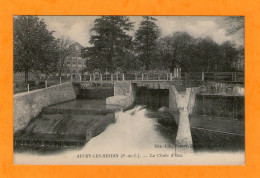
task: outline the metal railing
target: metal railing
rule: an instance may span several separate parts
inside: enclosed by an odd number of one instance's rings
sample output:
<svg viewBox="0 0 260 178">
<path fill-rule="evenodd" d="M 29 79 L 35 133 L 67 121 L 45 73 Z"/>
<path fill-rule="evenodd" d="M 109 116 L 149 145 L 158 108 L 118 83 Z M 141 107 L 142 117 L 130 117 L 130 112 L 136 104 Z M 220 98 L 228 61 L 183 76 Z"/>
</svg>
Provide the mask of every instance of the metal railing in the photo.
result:
<svg viewBox="0 0 260 178">
<path fill-rule="evenodd" d="M 13 91 L 14 94 L 21 93 L 29 92 L 32 91 L 40 89 L 47 88 L 51 86 L 53 86 L 68 82 L 75 81 L 76 81 L 74 77 L 74 79 L 71 77 L 51 77 L 47 79 L 42 79 L 42 78 L 31 80 L 26 83 L 24 82 L 14 82 Z M 80 78 L 76 80 L 80 81 Z"/>
<path fill-rule="evenodd" d="M 191 72 L 189 73 L 181 73 L 180 75 L 176 75 L 173 73 L 129 73 L 123 74 L 125 73 L 103 74 L 89 74 L 77 76 L 72 76 L 74 75 L 63 77 L 53 77 L 46 80 L 42 79 L 38 81 L 33 83 L 29 83 L 20 85 L 14 85 L 14 94 L 18 93 L 27 92 L 52 86 L 64 83 L 69 81 L 72 82 L 88 81 L 93 82 L 101 82 L 124 81 L 174 81 L 178 80 L 189 81 L 205 81 L 228 82 L 244 82 L 244 72 Z"/>
<path fill-rule="evenodd" d="M 242 72 L 192 72 L 188 73 L 181 73 L 181 75 L 175 75 L 172 73 L 145 73 L 127 74 L 121 73 L 123 74 L 106 74 L 92 75 L 94 74 L 82 75 L 80 77 L 80 81 L 89 81 L 93 82 L 102 81 L 166 81 L 181 80 L 202 81 L 213 81 L 234 82 L 244 82 L 244 73 Z"/>
</svg>

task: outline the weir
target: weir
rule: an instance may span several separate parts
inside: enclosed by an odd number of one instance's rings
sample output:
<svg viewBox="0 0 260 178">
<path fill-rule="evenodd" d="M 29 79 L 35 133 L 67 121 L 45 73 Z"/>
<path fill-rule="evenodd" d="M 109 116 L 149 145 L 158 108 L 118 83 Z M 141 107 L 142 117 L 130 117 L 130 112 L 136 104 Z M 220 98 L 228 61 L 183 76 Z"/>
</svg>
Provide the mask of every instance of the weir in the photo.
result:
<svg viewBox="0 0 260 178">
<path fill-rule="evenodd" d="M 231 97 L 235 98 L 233 102 L 236 106 L 237 98 L 243 98 L 243 86 L 211 83 L 203 83 L 196 81 L 185 81 L 178 80 L 174 81 L 124 81 L 102 82 L 79 82 L 69 83 L 53 89 L 43 89 L 39 92 L 24 94 L 18 101 L 18 96 L 14 98 L 15 107 L 19 109 L 25 106 L 29 106 L 26 108 L 35 108 L 34 102 L 42 95 L 50 97 L 54 97 L 58 91 L 60 96 L 67 96 L 60 100 L 50 99 L 54 102 L 43 102 L 36 113 L 28 115 L 25 111 L 14 115 L 14 128 L 15 134 L 14 145 L 30 145 L 35 146 L 52 144 L 48 147 L 63 146 L 61 147 L 77 146 L 81 146 L 92 138 L 98 135 L 104 131 L 108 125 L 115 122 L 113 113 L 122 110 L 127 110 L 131 108 L 137 103 L 147 105 L 147 109 L 156 110 L 160 109 L 167 111 L 172 115 L 172 119 L 157 121 L 160 123 L 178 123 L 177 136 L 170 138 L 174 141 L 177 152 L 193 152 L 194 145 L 197 146 L 200 141 L 197 130 L 199 129 L 208 130 L 202 127 L 205 122 L 201 116 L 207 114 L 211 116 L 214 112 L 205 109 L 203 103 L 208 102 L 205 98 L 213 94 L 218 101 L 220 97 Z M 242 118 L 243 113 L 238 114 L 244 108 L 236 108 L 233 115 L 237 119 Z M 225 133 L 225 129 L 219 130 L 214 127 L 211 131 Z M 242 124 L 237 130 L 244 130 Z M 237 134 L 243 135 L 243 133 L 239 132 Z M 80 100 L 72 100 L 76 98 Z M 194 137 L 194 129 L 196 133 Z"/>
<path fill-rule="evenodd" d="M 193 152 L 192 145 L 192 138 L 190 129 L 189 116 L 192 112 L 195 104 L 195 100 L 196 92 L 198 92 L 198 88 L 186 88 L 186 91 L 177 91 L 176 87 L 170 83 L 164 82 L 155 82 L 137 83 L 125 82 L 115 83 L 114 88 L 114 92 L 115 96 L 107 98 L 106 103 L 109 104 L 120 103 L 120 105 L 129 107 L 133 104 L 136 97 L 136 91 L 140 86 L 143 88 L 147 88 L 146 92 L 150 90 L 160 90 L 164 91 L 168 89 L 168 102 L 165 102 L 165 99 L 161 99 L 162 97 L 158 95 L 154 96 L 160 101 L 153 101 L 154 103 L 159 102 L 159 107 L 168 107 L 171 112 L 176 120 L 178 124 L 178 130 L 176 139 L 175 144 L 178 152 Z M 149 97 L 145 99 L 148 100 L 149 102 Z M 175 102 L 177 104 L 171 104 Z M 140 93 L 139 96 L 140 98 Z M 174 139 L 176 138 L 171 138 Z"/>
</svg>

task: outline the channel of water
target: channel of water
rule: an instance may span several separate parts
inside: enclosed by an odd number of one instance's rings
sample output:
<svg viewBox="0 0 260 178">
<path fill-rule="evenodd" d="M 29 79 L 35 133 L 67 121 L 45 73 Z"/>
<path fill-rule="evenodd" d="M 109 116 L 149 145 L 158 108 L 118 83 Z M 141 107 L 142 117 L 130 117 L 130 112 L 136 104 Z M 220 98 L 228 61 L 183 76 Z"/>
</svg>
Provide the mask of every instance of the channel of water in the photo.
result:
<svg viewBox="0 0 260 178">
<path fill-rule="evenodd" d="M 134 106 L 128 111 L 122 112 L 122 107 L 115 105 L 106 105 L 104 98 L 112 93 L 107 92 L 103 95 L 99 95 L 99 99 L 93 99 L 93 91 L 90 98 L 86 98 L 83 94 L 78 99 L 44 108 L 42 113 L 31 121 L 25 129 L 19 132 L 14 135 L 14 150 L 16 153 L 51 154 L 56 154 L 60 152 L 65 152 L 69 150 L 81 150 L 87 148 L 87 150 L 98 149 L 98 148 L 107 150 L 114 149 L 122 150 L 129 148 L 139 150 L 146 150 L 144 148 L 155 149 L 156 145 L 171 145 L 171 151 L 174 147 L 178 127 L 172 115 L 168 112 L 169 102 L 169 90 L 163 90 L 148 89 L 144 87 L 139 87 L 136 92 L 136 101 Z M 216 148 L 211 139 L 212 135 L 220 144 L 220 149 L 227 147 L 233 149 L 237 147 L 243 150 L 244 144 L 244 138 L 228 134 L 216 133 L 205 133 L 205 128 L 203 131 L 193 127 L 196 123 L 192 120 L 191 127 L 195 150 L 213 150 Z M 201 114 L 210 113 L 219 116 L 214 109 L 215 104 L 225 100 L 233 106 L 237 98 L 231 97 L 224 97 L 224 100 L 218 98 L 223 98 L 223 96 L 215 98 L 207 96 L 204 102 L 207 108 L 204 108 L 202 102 L 202 96 L 198 95 L 197 100 L 198 104 L 195 109 L 197 113 Z M 238 122 L 221 120 L 221 124 L 225 121 L 224 125 L 229 122 L 227 126 Z M 206 116 L 210 125 L 218 120 L 216 119 L 212 121 L 210 117 Z M 238 118 L 242 115 L 237 114 Z M 201 121 L 201 117 L 197 120 Z M 226 143 L 222 141 L 226 139 Z M 96 92 L 95 96 L 98 96 Z"/>
</svg>

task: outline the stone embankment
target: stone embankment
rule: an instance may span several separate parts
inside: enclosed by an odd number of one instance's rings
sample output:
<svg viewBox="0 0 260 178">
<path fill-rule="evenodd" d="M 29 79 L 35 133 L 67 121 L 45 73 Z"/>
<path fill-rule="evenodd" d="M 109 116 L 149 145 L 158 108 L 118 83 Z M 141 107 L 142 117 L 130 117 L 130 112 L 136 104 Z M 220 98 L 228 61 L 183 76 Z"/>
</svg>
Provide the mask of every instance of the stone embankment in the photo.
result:
<svg viewBox="0 0 260 178">
<path fill-rule="evenodd" d="M 178 130 L 176 140 L 176 149 L 181 152 L 191 152 L 193 151 L 192 142 L 192 138 L 189 119 L 189 115 L 192 114 L 194 106 L 195 106 L 195 100 L 196 94 L 199 90 L 199 88 L 186 88 L 186 91 L 181 91 L 178 92 L 174 85 L 172 85 L 169 90 L 169 110 L 172 115 L 174 115 L 174 119 L 175 118 L 178 125 Z"/>
<path fill-rule="evenodd" d="M 70 83 L 65 83 L 47 88 L 36 90 L 26 93 L 22 93 L 14 95 L 13 100 L 13 129 L 14 133 L 22 129 L 28 124 L 31 119 L 35 117 L 41 112 L 43 107 L 75 99 L 76 97 L 72 84 L 72 83 L 68 82 Z"/>
<path fill-rule="evenodd" d="M 212 82 L 205 82 L 201 87 L 201 92 L 199 93 L 208 94 L 220 95 L 231 96 L 244 96 L 245 94 L 245 90 L 244 85 L 235 83 L 230 83 Z"/>
<path fill-rule="evenodd" d="M 113 96 L 106 98 L 106 104 L 111 105 L 119 105 L 123 107 L 123 108 L 127 108 L 131 107 L 134 103 L 136 95 L 136 90 L 134 84 L 131 84 L 131 82 L 118 82 L 114 83 L 114 96 Z"/>
</svg>

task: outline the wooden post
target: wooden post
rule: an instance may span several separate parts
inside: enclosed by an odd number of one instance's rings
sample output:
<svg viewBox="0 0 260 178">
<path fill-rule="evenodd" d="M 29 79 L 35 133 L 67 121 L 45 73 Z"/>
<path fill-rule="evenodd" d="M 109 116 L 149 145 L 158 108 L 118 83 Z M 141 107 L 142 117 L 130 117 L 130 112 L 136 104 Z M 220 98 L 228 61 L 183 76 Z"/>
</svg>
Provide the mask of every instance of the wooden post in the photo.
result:
<svg viewBox="0 0 260 178">
<path fill-rule="evenodd" d="M 111 81 L 113 81 L 113 74 L 111 74 Z"/>
<path fill-rule="evenodd" d="M 27 84 L 27 87 L 29 93 L 29 84 Z"/>
<path fill-rule="evenodd" d="M 237 106 L 238 108 L 237 103 L 237 98 L 235 96 L 235 119 L 237 119 Z"/>
<path fill-rule="evenodd" d="M 234 82 L 236 82 L 236 71 L 234 74 Z"/>
<path fill-rule="evenodd" d="M 205 110 L 204 105 L 204 96 L 202 94 L 202 108 L 201 112 L 202 110 L 202 115 L 205 115 L 204 108 Z"/>
<path fill-rule="evenodd" d="M 122 74 L 123 82 L 125 79 L 125 78 L 124 74 Z"/>
<path fill-rule="evenodd" d="M 60 85 L 61 83 L 61 77 L 59 78 L 60 80 Z"/>
<path fill-rule="evenodd" d="M 80 74 L 80 81 L 82 81 L 82 76 Z"/>
<path fill-rule="evenodd" d="M 170 75 L 170 79 L 172 82 L 173 77 L 171 72 Z"/>
<path fill-rule="evenodd" d="M 144 74 L 142 72 L 142 81 L 144 78 Z"/>
<path fill-rule="evenodd" d="M 204 81 L 204 72 L 202 72 L 202 81 Z"/>
<path fill-rule="evenodd" d="M 103 80 L 102 75 L 103 74 L 100 75 L 101 81 Z"/>
</svg>

